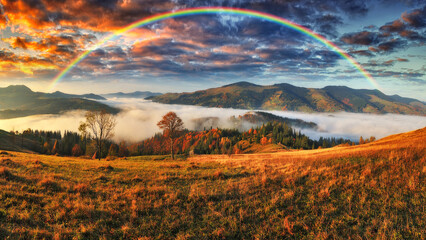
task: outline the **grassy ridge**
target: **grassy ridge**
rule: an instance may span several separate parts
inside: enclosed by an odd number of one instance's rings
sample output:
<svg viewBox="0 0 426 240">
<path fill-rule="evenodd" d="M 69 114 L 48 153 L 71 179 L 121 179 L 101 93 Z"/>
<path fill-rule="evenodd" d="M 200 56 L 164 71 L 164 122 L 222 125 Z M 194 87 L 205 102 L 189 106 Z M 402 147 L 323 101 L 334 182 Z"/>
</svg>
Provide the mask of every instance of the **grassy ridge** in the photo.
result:
<svg viewBox="0 0 426 240">
<path fill-rule="evenodd" d="M 369 238 L 424 239 L 426 235 L 426 185 L 426 162 L 424 145 L 426 129 L 390 137 L 373 143 L 354 147 L 336 147 L 331 149 L 267 154 L 223 156 L 198 156 L 184 160 L 170 161 L 161 156 L 138 157 L 111 161 L 102 161 L 18 153 L 0 154 L 0 237 L 48 239 L 134 239 L 140 237 L 144 239 L 254 239 L 284 239 Z"/>
</svg>

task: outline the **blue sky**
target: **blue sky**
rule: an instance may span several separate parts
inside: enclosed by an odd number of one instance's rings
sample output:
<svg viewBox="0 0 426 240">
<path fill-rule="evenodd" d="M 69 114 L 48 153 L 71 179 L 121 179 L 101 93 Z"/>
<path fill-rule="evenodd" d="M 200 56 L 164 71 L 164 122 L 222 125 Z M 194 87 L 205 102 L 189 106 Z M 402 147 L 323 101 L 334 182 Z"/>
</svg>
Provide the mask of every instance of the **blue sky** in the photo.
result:
<svg viewBox="0 0 426 240">
<path fill-rule="evenodd" d="M 0 23 L 2 42 L 0 42 L 0 88 L 12 84 L 24 84 L 38 91 L 46 91 L 52 79 L 76 57 L 91 47 L 107 35 L 133 22 L 156 13 L 198 6 L 222 6 L 252 9 L 282 17 L 304 26 L 322 35 L 352 55 L 376 80 L 384 93 L 417 98 L 426 101 L 426 4 L 422 1 L 399 0 L 377 1 L 331 1 L 309 0 L 275 1 L 250 0 L 207 1 L 101 0 L 79 1 L 63 0 L 59 1 L 47 0 L 13 1 L 1 0 Z M 190 16 L 166 20 L 137 29 L 109 42 L 96 50 L 73 69 L 54 89 L 70 93 L 105 92 L 145 90 L 160 92 L 173 92 L 190 91 L 219 86 L 239 81 L 247 81 L 263 85 L 285 82 L 298 86 L 311 87 L 323 87 L 329 85 L 343 85 L 355 88 L 373 88 L 369 82 L 346 61 L 315 40 L 285 27 L 258 19 L 225 14 Z"/>
</svg>

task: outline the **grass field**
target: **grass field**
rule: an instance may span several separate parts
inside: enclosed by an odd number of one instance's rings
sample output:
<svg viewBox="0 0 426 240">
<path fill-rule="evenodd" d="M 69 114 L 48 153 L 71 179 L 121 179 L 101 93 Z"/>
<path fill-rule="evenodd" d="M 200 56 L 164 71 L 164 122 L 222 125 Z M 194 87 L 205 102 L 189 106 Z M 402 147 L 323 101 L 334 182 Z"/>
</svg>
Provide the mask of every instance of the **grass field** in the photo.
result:
<svg viewBox="0 0 426 240">
<path fill-rule="evenodd" d="M 136 157 L 111 161 L 101 161 L 78 158 L 47 156 L 7 151 L 0 154 L 0 238 L 21 239 L 347 239 L 426 239 L 426 128 L 420 130 L 393 136 L 365 145 L 306 151 L 292 151 L 264 154 L 230 155 L 205 155 L 172 161 L 162 156 Z"/>
</svg>

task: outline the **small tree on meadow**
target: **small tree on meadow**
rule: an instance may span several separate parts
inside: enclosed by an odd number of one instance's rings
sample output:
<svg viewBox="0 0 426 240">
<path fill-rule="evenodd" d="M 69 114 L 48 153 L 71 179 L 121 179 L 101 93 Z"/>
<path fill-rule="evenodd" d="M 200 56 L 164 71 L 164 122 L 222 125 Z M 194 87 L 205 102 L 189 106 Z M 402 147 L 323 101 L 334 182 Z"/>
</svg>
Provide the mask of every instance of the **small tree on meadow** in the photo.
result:
<svg viewBox="0 0 426 240">
<path fill-rule="evenodd" d="M 164 136 L 169 138 L 170 140 L 170 144 L 172 159 L 174 159 L 174 151 L 173 149 L 174 139 L 178 137 L 179 133 L 183 130 L 183 123 L 182 119 L 177 116 L 175 112 L 170 112 L 163 116 L 162 120 L 157 123 L 158 127 L 163 130 L 163 132 Z"/>
<path fill-rule="evenodd" d="M 111 114 L 103 110 L 100 111 L 88 111 L 85 116 L 86 116 L 86 122 L 80 124 L 79 130 L 84 133 L 87 129 L 93 134 L 96 145 L 96 149 L 98 154 L 97 156 L 100 161 L 103 152 L 102 152 L 105 140 L 110 139 L 114 135 L 113 131 L 116 123 L 115 121 L 115 117 Z"/>
</svg>

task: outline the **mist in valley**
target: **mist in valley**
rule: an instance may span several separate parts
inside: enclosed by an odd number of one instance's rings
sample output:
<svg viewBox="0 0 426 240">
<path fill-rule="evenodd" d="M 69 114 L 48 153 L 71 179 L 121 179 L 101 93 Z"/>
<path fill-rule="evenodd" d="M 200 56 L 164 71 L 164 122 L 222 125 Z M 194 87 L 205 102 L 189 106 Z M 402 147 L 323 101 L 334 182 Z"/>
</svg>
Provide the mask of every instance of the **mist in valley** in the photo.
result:
<svg viewBox="0 0 426 240">
<path fill-rule="evenodd" d="M 233 116 L 239 117 L 250 110 L 240 109 L 209 108 L 197 106 L 160 104 L 141 99 L 122 98 L 118 99 L 110 99 L 101 102 L 123 109 L 116 117 L 117 124 L 115 130 L 114 141 L 136 142 L 151 137 L 160 131 L 156 124 L 168 111 L 175 111 L 183 120 L 186 128 L 190 130 L 200 130 L 218 127 L 223 128 L 235 128 L 235 123 L 229 120 Z M 389 135 L 418 129 L 426 126 L 426 117 L 406 115 L 388 114 L 383 115 L 352 113 L 306 113 L 285 111 L 264 111 L 283 117 L 300 119 L 318 124 L 318 129 L 299 129 L 305 134 L 316 140 L 321 136 L 326 137 L 340 137 L 347 138 L 356 142 L 360 136 L 367 137 L 374 136 L 378 139 Z M 78 110 L 64 113 L 59 115 L 38 115 L 14 119 L 0 120 L 0 129 L 19 131 L 30 128 L 36 130 L 44 130 L 77 131 L 80 123 L 85 120 L 85 111 Z M 240 130 L 246 130 L 255 125 L 247 122 L 240 126 Z"/>
</svg>

